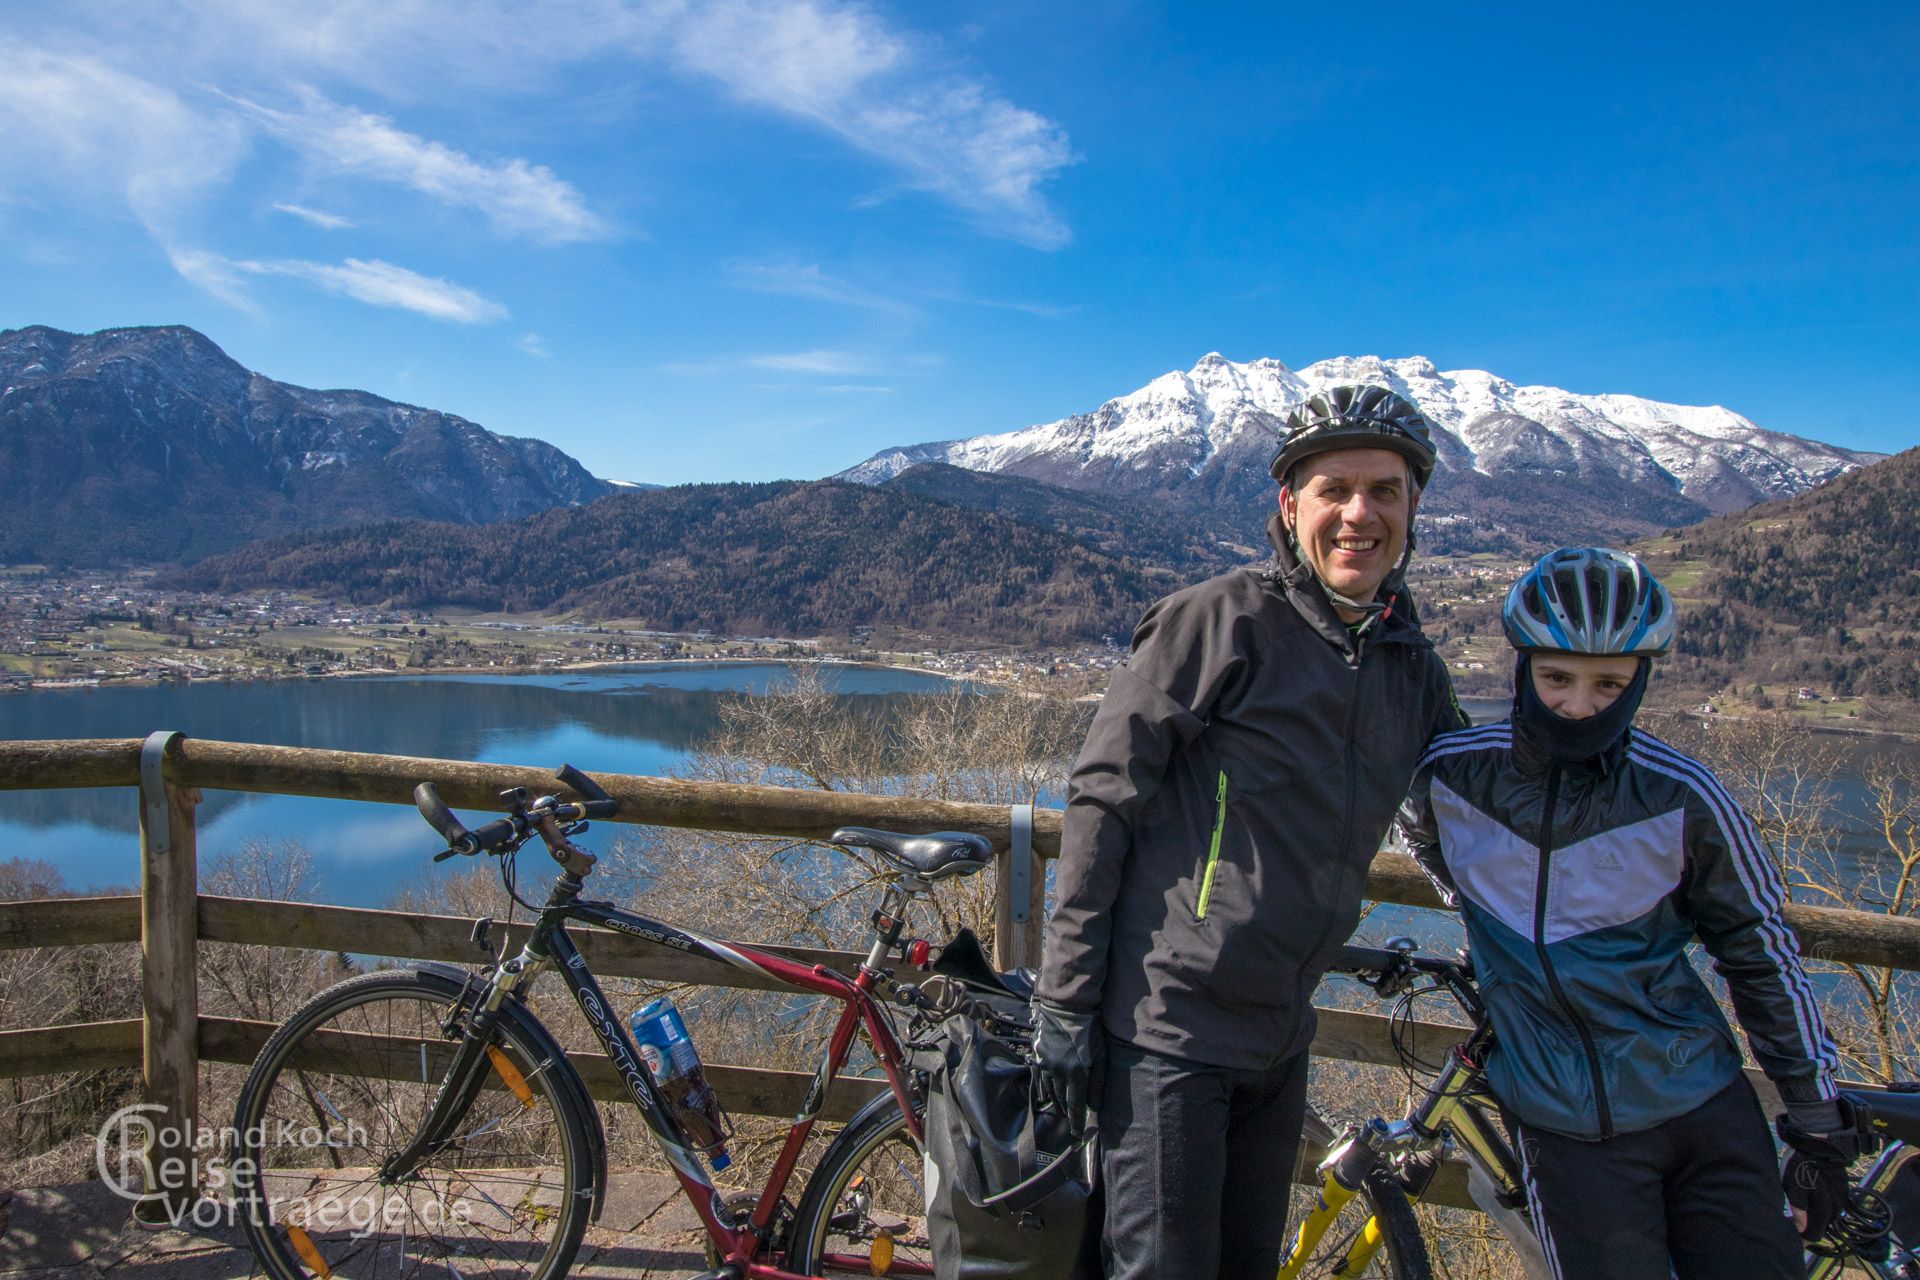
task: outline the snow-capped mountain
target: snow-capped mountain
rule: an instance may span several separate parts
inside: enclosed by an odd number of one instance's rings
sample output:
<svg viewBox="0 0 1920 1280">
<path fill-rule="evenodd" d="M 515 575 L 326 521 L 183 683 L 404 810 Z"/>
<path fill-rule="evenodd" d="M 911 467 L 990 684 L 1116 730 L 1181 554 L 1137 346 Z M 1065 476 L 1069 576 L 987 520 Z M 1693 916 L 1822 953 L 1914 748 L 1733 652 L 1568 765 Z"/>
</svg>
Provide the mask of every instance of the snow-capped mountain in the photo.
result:
<svg viewBox="0 0 1920 1280">
<path fill-rule="evenodd" d="M 1273 358 L 1237 364 L 1213 352 L 1185 372 L 1171 372 L 1093 411 L 1012 432 L 885 450 L 837 477 L 876 484 L 919 462 L 941 462 L 977 471 L 1010 473 L 1063 485 L 1234 505 L 1272 503 L 1267 467 L 1287 413 L 1318 388 L 1357 381 L 1385 385 L 1416 402 L 1438 428 L 1439 468 L 1422 510 L 1430 518 L 1503 523 L 1545 520 L 1544 537 L 1590 529 L 1586 537 L 1640 533 L 1795 494 L 1883 455 L 1839 448 L 1763 428 L 1728 409 L 1667 404 L 1628 395 L 1582 395 L 1551 387 L 1519 386 L 1482 370 L 1439 371 L 1427 358 L 1338 357 L 1295 371 Z"/>
</svg>

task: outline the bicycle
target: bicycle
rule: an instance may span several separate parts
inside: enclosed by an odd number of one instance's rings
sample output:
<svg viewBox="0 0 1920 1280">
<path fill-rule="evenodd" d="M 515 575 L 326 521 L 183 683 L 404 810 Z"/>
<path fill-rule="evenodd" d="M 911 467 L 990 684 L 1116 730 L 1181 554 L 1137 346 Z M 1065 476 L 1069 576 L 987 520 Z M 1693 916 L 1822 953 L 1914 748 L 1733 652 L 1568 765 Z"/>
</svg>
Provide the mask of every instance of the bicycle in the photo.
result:
<svg viewBox="0 0 1920 1280">
<path fill-rule="evenodd" d="M 1429 1193 L 1444 1163 L 1456 1157 L 1464 1163 L 1469 1196 L 1512 1246 L 1530 1280 L 1553 1280 L 1533 1223 L 1518 1159 L 1495 1118 L 1500 1106 L 1486 1087 L 1485 1064 L 1495 1038 L 1468 959 L 1421 956 L 1410 939 L 1394 937 L 1382 948 L 1347 945 L 1330 971 L 1353 977 L 1387 999 L 1396 999 L 1393 1041 L 1404 1066 L 1432 1075 L 1395 1121 L 1378 1117 L 1338 1127 L 1310 1106 L 1302 1145 L 1325 1148 L 1317 1200 L 1294 1234 L 1279 1270 L 1280 1280 L 1302 1277 L 1359 1277 L 1375 1266 L 1394 1280 L 1431 1280 L 1434 1272 L 1413 1206 Z M 1910 1241 L 1894 1234 L 1895 1203 L 1905 1193 L 1894 1185 L 1908 1163 L 1920 1156 L 1920 1082 L 1877 1091 L 1842 1090 L 1853 1106 L 1871 1164 L 1855 1178 L 1848 1205 L 1827 1236 L 1807 1247 L 1808 1280 L 1829 1280 L 1851 1261 L 1884 1280 L 1920 1280 L 1920 1231 Z M 1422 1061 L 1403 1037 L 1415 1000 L 1437 993 L 1450 998 L 1468 1022 L 1440 1065 Z"/>
<path fill-rule="evenodd" d="M 909 1015 L 908 1036 L 967 1003 L 968 989 L 1020 994 L 992 972 L 977 948 L 943 947 L 936 976 L 919 985 L 897 979 L 889 960 L 926 965 L 931 944 L 903 937 L 907 909 L 941 879 L 978 872 L 991 854 L 985 838 L 960 832 L 913 836 L 851 826 L 834 832 L 832 843 L 874 851 L 890 870 L 874 911 L 868 951 L 851 976 L 666 924 L 579 894 L 597 859 L 571 841 L 593 819 L 613 817 L 618 803 L 578 770 L 563 765 L 556 776 L 579 800 L 503 792 L 509 815 L 468 832 L 427 782 L 415 789 L 416 805 L 449 846 L 434 858 L 498 854 L 510 895 L 538 915 L 521 951 L 474 972 L 436 964 L 357 975 L 314 996 L 269 1038 L 252 1066 L 237 1103 L 232 1183 L 244 1230 L 266 1272 L 278 1280 L 327 1280 L 431 1269 L 459 1280 L 493 1276 L 546 1280 L 566 1274 L 608 1190 L 606 1146 L 598 1112 L 577 1067 L 526 1003 L 532 981 L 550 968 L 562 977 L 706 1231 L 710 1269 L 701 1280 L 792 1280 L 797 1275 L 932 1275 L 921 1175 L 921 1095 L 884 999 Z M 775 978 L 792 988 L 844 1002 L 811 1086 L 760 1192 L 729 1198 L 716 1189 L 692 1137 L 656 1084 L 566 926 L 590 924 Z M 888 1084 L 833 1137 L 794 1204 L 785 1194 L 823 1103 L 862 1032 Z M 514 885 L 513 854 L 537 834 L 560 869 L 544 907 L 524 902 Z M 492 921 L 480 921 L 474 936 L 484 946 Z"/>
</svg>

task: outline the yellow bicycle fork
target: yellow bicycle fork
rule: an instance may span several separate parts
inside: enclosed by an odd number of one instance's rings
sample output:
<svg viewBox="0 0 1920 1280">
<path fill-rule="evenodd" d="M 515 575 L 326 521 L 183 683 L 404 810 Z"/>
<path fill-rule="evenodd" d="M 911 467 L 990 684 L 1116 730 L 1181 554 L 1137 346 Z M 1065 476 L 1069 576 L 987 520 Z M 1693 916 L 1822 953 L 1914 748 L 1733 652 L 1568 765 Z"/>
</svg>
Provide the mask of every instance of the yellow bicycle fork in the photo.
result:
<svg viewBox="0 0 1920 1280">
<path fill-rule="evenodd" d="M 1490 1171 L 1503 1171 L 1508 1163 L 1499 1157 L 1501 1144 L 1482 1108 L 1488 1103 L 1479 1089 L 1480 1069 L 1469 1056 L 1457 1048 L 1418 1106 L 1403 1120 L 1390 1124 L 1377 1119 L 1348 1134 L 1319 1166 L 1322 1182 L 1316 1204 L 1301 1223 L 1279 1268 L 1279 1280 L 1297 1280 L 1339 1215 L 1361 1191 L 1367 1176 L 1384 1166 L 1384 1152 L 1426 1145 L 1444 1129 Z M 1369 1215 L 1355 1239 L 1324 1274 L 1335 1277 L 1363 1276 L 1383 1248 L 1384 1238 L 1376 1218 Z M 1518 1189 L 1504 1173 L 1496 1174 L 1503 1191 L 1511 1193 Z M 1418 1203 L 1425 1183 L 1407 1189 L 1409 1203 Z"/>
<path fill-rule="evenodd" d="M 1345 1187 L 1331 1171 L 1324 1176 L 1316 1204 L 1302 1222 L 1279 1269 L 1279 1280 L 1296 1280 L 1331 1225 L 1359 1192 L 1359 1186 Z M 1369 1216 L 1359 1236 L 1327 1274 L 1336 1277 L 1351 1277 L 1363 1275 L 1381 1248 L 1382 1238 L 1376 1218 Z"/>
</svg>

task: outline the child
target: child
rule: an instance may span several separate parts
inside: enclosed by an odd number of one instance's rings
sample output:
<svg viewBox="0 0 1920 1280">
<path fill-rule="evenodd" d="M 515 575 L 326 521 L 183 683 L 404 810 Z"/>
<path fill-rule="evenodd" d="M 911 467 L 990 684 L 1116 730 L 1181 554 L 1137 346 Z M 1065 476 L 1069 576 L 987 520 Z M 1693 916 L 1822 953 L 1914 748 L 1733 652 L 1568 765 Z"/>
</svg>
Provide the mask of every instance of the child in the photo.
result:
<svg viewBox="0 0 1920 1280">
<path fill-rule="evenodd" d="M 1676 627 L 1670 595 L 1633 556 L 1606 549 L 1560 549 L 1542 558 L 1513 585 L 1502 610 L 1506 635 L 1518 653 L 1510 720 L 1438 736 L 1422 761 L 1400 822 L 1409 847 L 1461 911 L 1496 1042 L 1486 1073 L 1513 1135 L 1541 1242 L 1560 1280 L 1804 1277 L 1803 1253 L 1782 1204 L 1782 1183 L 1807 1238 L 1818 1238 L 1846 1197 L 1846 1167 L 1858 1145 L 1832 1083 L 1837 1059 L 1781 911 L 1782 882 L 1747 819 L 1707 768 L 1631 725 L 1655 658 L 1670 649 Z M 1696 936 L 1714 959 L 1757 1060 L 1788 1106 L 1779 1131 L 1793 1151 L 1783 1175 L 1730 1027 L 1685 954 Z"/>
</svg>

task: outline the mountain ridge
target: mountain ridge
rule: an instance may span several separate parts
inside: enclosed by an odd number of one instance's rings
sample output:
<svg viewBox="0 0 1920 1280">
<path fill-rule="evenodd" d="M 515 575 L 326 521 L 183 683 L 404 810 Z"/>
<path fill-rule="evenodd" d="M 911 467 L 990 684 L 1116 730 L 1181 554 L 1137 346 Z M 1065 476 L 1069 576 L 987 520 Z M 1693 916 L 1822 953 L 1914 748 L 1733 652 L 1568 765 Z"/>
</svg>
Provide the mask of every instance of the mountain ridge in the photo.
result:
<svg viewBox="0 0 1920 1280">
<path fill-rule="evenodd" d="M 175 572 L 167 582 L 220 593 L 280 586 L 361 603 L 571 613 L 586 618 L 635 620 L 655 629 L 750 635 L 812 635 L 869 628 L 1015 643 L 1054 643 L 1128 633 L 1147 603 L 1180 584 L 1167 570 L 1104 553 L 1062 533 L 999 515 L 907 493 L 830 481 L 783 481 L 757 484 L 706 484 L 616 494 L 593 503 L 485 526 L 393 521 L 256 542 Z"/>
<path fill-rule="evenodd" d="M 1589 528 L 1582 540 L 1624 540 L 1798 492 L 1882 457 L 1768 430 L 1721 406 L 1683 406 L 1618 394 L 1584 395 L 1549 387 L 1520 386 L 1482 370 L 1441 371 L 1427 358 L 1334 357 L 1295 371 L 1275 358 L 1236 363 L 1213 352 L 1185 371 L 1174 370 L 1087 412 L 1013 431 L 885 449 L 833 478 L 875 484 L 916 463 L 931 462 L 1036 479 L 1068 487 L 1199 503 L 1238 517 L 1272 503 L 1267 467 L 1288 411 L 1320 387 L 1358 380 L 1386 385 L 1420 405 L 1436 425 L 1439 466 L 1424 504 L 1443 550 L 1519 550 Z"/>
<path fill-rule="evenodd" d="M 498 435 L 464 418 L 351 389 L 305 389 L 246 369 L 204 335 L 184 325 L 167 325 L 71 333 L 41 325 L 0 332 L 0 454 L 13 481 L 15 519 L 0 529 L 0 562 L 151 563 L 197 558 L 259 537 L 380 518 L 496 519 L 594 499 L 614 489 L 545 441 Z"/>
</svg>

